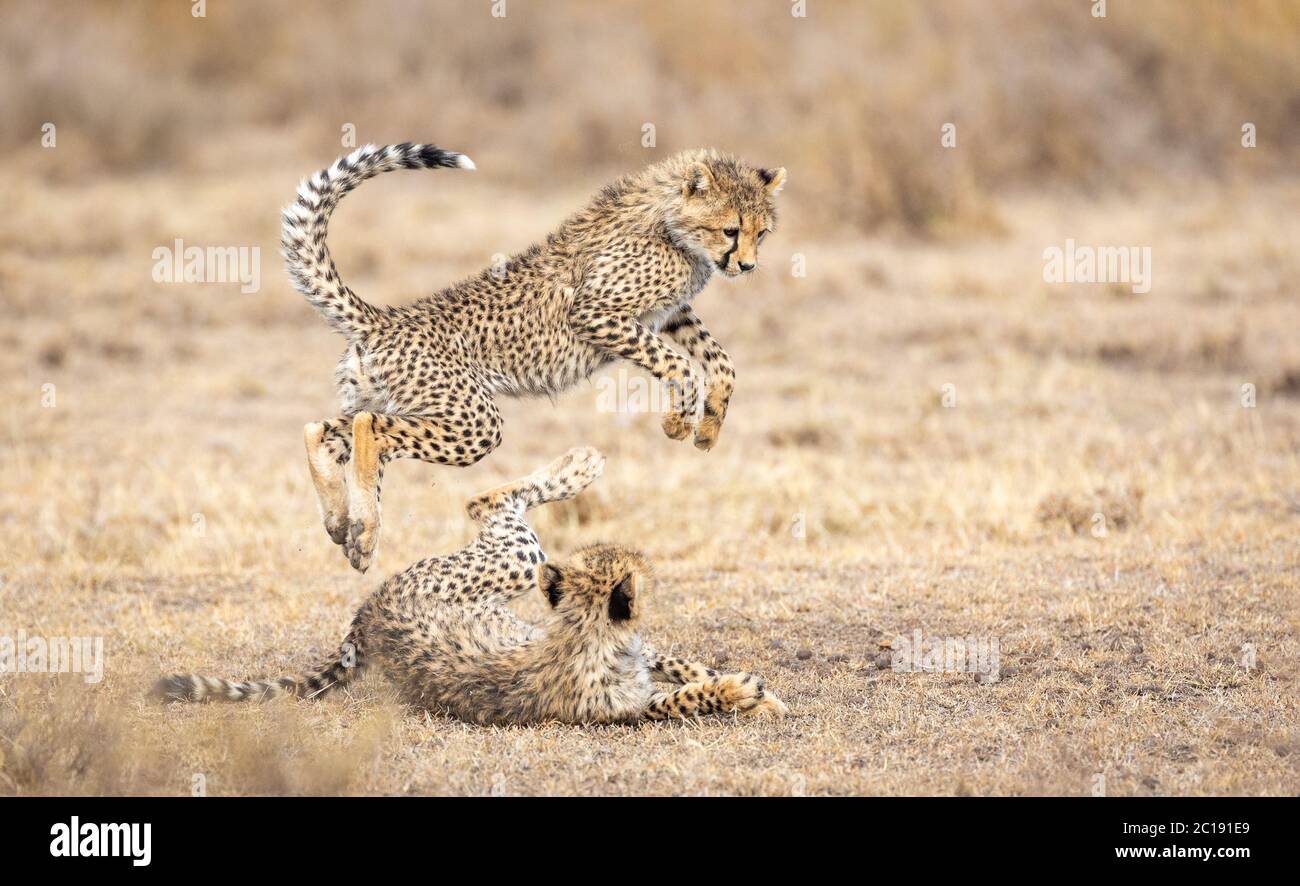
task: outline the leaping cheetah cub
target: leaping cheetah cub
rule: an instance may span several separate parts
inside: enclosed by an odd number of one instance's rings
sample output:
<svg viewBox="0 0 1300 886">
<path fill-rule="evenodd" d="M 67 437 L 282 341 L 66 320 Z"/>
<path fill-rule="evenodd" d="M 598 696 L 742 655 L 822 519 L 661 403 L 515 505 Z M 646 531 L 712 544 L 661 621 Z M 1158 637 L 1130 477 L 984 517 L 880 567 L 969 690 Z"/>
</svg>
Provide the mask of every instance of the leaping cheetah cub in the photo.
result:
<svg viewBox="0 0 1300 886">
<path fill-rule="evenodd" d="M 451 556 L 423 560 L 385 582 L 360 608 L 338 656 L 310 675 L 269 682 L 238 682 L 196 675 L 175 675 L 161 679 L 156 690 L 163 698 L 192 701 L 261 699 L 285 695 L 315 698 L 346 684 L 372 665 L 396 682 L 408 702 L 479 724 L 609 723 L 733 713 L 785 715 L 786 706 L 748 673 L 722 674 L 706 666 L 655 654 L 636 633 L 652 576 L 650 566 L 641 553 L 613 544 L 596 544 L 580 550 L 568 565 L 551 565 L 523 515 L 528 508 L 573 497 L 600 475 L 605 459 L 593 449 L 574 449 L 541 471 L 470 499 L 466 511 L 482 528 L 473 543 Z M 539 587 L 550 608 L 537 626 L 521 620 L 508 608 L 510 603 Z M 655 691 L 651 680 L 680 684 L 674 691 Z"/>
<path fill-rule="evenodd" d="M 755 269 L 759 244 L 775 225 L 773 198 L 786 180 L 785 169 L 759 169 L 707 149 L 680 154 L 615 182 L 539 244 L 495 267 L 404 307 L 377 307 L 364 301 L 342 283 L 325 241 L 328 222 L 340 198 L 366 179 L 397 168 L 475 167 L 466 156 L 427 145 L 364 146 L 304 181 L 283 215 L 282 243 L 291 280 L 349 343 L 336 371 L 342 415 L 304 428 L 308 460 L 327 532 L 358 570 L 366 571 L 374 555 L 379 531 L 379 496 L 384 464 L 394 458 L 415 458 L 435 464 L 470 466 L 500 444 L 502 423 L 494 396 L 561 393 L 615 357 L 630 360 L 666 384 L 674 402 L 662 425 L 670 439 L 683 439 L 693 431 L 695 446 L 706 451 L 715 445 L 733 391 L 734 373 L 730 357 L 705 328 L 690 304 L 716 270 L 731 278 Z M 691 358 L 701 365 L 706 392 L 702 398 Z"/>
</svg>

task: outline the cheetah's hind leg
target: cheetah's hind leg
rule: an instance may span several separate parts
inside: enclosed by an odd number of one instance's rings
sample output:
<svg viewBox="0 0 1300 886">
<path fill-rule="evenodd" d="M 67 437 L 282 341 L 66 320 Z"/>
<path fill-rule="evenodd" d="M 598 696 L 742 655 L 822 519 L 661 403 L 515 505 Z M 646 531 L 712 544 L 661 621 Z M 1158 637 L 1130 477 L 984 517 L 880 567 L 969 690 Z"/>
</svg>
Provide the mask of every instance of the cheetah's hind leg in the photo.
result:
<svg viewBox="0 0 1300 886">
<path fill-rule="evenodd" d="M 304 435 L 309 471 L 318 496 L 321 514 L 326 531 L 335 544 L 343 544 L 347 536 L 348 526 L 349 495 L 346 478 L 346 470 L 351 450 L 351 426 L 347 417 L 305 425 Z"/>
<path fill-rule="evenodd" d="M 376 413 L 361 411 L 353 416 L 351 428 L 352 453 L 347 476 L 349 499 L 349 527 L 342 548 L 354 568 L 364 573 L 374 560 L 380 531 L 380 488 L 385 463 L 394 459 L 411 458 L 434 464 L 465 467 L 475 464 L 501 443 L 501 416 L 489 393 L 467 374 L 446 373 L 436 397 L 405 413 Z"/>
<path fill-rule="evenodd" d="M 570 499 L 576 496 L 600 476 L 605 464 L 605 457 L 592 447 L 576 447 L 546 466 L 521 479 L 480 493 L 467 501 L 466 510 L 471 519 L 481 522 L 496 513 L 507 512 L 516 514 L 545 503 Z"/>
</svg>

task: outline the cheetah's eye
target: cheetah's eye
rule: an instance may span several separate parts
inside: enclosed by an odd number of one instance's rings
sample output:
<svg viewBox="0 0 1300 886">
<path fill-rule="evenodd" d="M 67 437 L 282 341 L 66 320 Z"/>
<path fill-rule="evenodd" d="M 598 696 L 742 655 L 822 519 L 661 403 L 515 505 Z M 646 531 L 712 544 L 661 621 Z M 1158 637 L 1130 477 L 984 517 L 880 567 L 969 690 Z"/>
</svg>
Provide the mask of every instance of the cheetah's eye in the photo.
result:
<svg viewBox="0 0 1300 886">
<path fill-rule="evenodd" d="M 736 237 L 739 231 L 737 227 L 731 227 L 723 229 L 724 235 L 728 237 Z"/>
</svg>

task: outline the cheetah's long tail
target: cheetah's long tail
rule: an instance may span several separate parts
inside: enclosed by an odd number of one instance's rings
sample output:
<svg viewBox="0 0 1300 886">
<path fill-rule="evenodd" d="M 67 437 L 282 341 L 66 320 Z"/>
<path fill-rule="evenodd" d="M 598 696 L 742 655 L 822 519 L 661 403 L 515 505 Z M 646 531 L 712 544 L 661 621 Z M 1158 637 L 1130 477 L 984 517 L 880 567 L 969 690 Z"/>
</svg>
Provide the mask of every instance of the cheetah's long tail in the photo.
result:
<svg viewBox="0 0 1300 886">
<path fill-rule="evenodd" d="M 362 300 L 342 282 L 325 241 L 329 220 L 339 200 L 362 182 L 381 173 L 397 169 L 453 167 L 475 169 L 474 163 L 467 156 L 430 145 L 404 143 L 386 146 L 367 145 L 337 160 L 329 167 L 303 180 L 299 186 L 297 199 L 282 211 L 282 246 L 291 282 L 325 318 L 335 330 L 350 337 L 367 331 L 382 321 L 384 312 Z"/>
<path fill-rule="evenodd" d="M 286 696 L 308 699 L 318 698 L 346 684 L 357 677 L 362 668 L 359 652 L 345 645 L 340 656 L 308 674 L 271 681 L 236 681 L 195 674 L 173 674 L 159 679 L 153 689 L 153 697 L 163 701 L 261 701 Z"/>
</svg>

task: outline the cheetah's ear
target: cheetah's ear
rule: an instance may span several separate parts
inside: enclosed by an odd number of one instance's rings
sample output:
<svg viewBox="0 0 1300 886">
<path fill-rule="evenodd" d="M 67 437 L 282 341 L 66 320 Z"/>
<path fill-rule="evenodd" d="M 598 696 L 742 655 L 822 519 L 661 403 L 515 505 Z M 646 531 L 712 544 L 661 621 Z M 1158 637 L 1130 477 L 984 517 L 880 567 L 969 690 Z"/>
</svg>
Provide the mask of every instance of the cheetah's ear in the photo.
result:
<svg viewBox="0 0 1300 886">
<path fill-rule="evenodd" d="M 638 573 L 631 573 L 620 581 L 611 593 L 609 604 L 609 614 L 612 621 L 617 622 L 627 621 L 635 617 L 638 611 L 638 599 L 642 579 Z"/>
<path fill-rule="evenodd" d="M 561 596 L 560 584 L 563 577 L 561 571 L 556 566 L 546 563 L 539 572 L 539 587 L 552 607 L 558 606 Z"/>
<path fill-rule="evenodd" d="M 786 180 L 787 175 L 785 167 L 781 167 L 774 170 L 762 169 L 758 171 L 760 176 L 763 180 L 767 193 L 774 195 L 780 192 Z"/>
<path fill-rule="evenodd" d="M 682 190 L 684 196 L 691 197 L 708 190 L 714 186 L 713 176 L 707 165 L 701 162 L 695 162 L 688 168 Z"/>
</svg>

